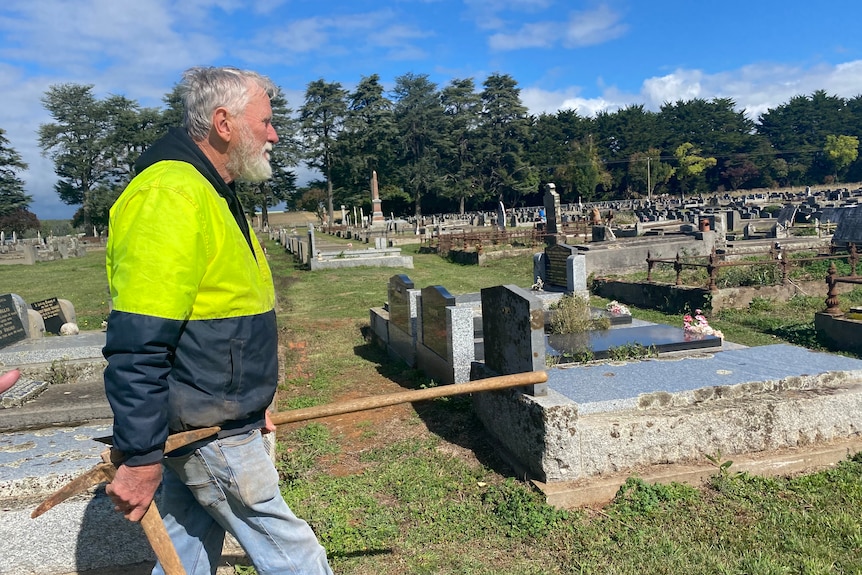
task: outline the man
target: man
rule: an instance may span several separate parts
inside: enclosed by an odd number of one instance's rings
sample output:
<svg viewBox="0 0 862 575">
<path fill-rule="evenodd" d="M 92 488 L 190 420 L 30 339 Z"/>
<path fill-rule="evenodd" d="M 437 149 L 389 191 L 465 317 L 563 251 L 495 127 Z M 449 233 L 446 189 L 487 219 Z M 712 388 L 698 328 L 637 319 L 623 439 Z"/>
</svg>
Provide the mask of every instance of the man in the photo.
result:
<svg viewBox="0 0 862 575">
<path fill-rule="evenodd" d="M 272 278 L 262 249 L 249 229 L 233 185 L 238 179 L 256 182 L 272 177 L 268 154 L 279 139 L 272 125 L 271 99 L 276 89 L 270 80 L 253 72 L 229 68 L 192 68 L 183 75 L 184 129 L 173 129 L 142 155 L 136 166 L 137 175 L 111 208 L 106 267 L 113 301 L 104 351 L 108 364 L 104 374 L 106 391 L 114 413 L 114 445 L 126 457 L 106 491 L 119 511 L 132 521 L 140 521 L 161 482 L 163 486 L 160 507 L 169 533 L 188 575 L 215 574 L 227 530 L 237 538 L 260 574 L 331 574 L 324 551 L 309 526 L 293 514 L 280 495 L 277 474 L 262 441 L 261 432 L 275 429 L 265 414 L 277 387 L 277 335 Z M 168 433 L 219 425 L 219 435 L 166 455 L 162 452 Z"/>
</svg>

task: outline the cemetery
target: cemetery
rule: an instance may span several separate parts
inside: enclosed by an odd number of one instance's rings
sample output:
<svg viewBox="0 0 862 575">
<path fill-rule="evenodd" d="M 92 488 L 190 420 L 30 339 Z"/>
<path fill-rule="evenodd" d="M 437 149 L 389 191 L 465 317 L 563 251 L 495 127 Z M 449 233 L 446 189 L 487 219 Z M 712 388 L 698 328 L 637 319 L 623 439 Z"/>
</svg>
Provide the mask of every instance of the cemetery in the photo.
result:
<svg viewBox="0 0 862 575">
<path fill-rule="evenodd" d="M 632 305 L 667 300 L 671 290 L 700 294 L 680 299 L 679 308 L 747 304 L 739 294 L 724 304 L 713 286 L 668 286 L 649 281 L 625 289 L 597 276 L 610 272 L 623 273 L 698 257 L 715 267 L 759 250 L 773 250 L 775 266 L 782 266 L 792 249 L 836 246 L 853 268 L 852 275 L 819 281 L 825 309 L 814 318 L 817 328 L 839 348 L 862 340 L 862 311 L 840 312 L 836 294 L 857 284 L 855 248 L 860 242 L 862 212 L 855 207 L 862 190 L 747 198 L 561 205 L 552 185 L 546 188 L 542 217 L 537 208 L 521 208 L 506 214 L 439 215 L 418 220 L 386 221 L 377 202 L 370 218 L 358 226 L 269 229 L 269 237 L 310 271 L 360 266 L 394 268 L 385 289 L 386 299 L 368 310 L 369 333 L 392 360 L 420 371 L 440 385 L 535 371 L 547 371 L 547 381 L 512 390 L 477 393 L 472 398 L 473 409 L 507 462 L 541 491 L 549 504 L 564 508 L 605 504 L 633 473 L 650 481 L 682 481 L 696 484 L 716 471 L 711 456 L 733 456 L 735 469 L 766 475 L 807 471 L 831 465 L 862 449 L 857 415 L 862 407 L 862 360 L 781 344 L 746 348 L 718 335 L 634 319 L 622 306 L 589 309 L 590 317 L 604 319 L 610 327 L 569 334 L 549 333 L 556 306 L 567 296 L 588 301 L 591 293 Z M 8 506 L 0 517 L 0 535 L 20 550 L 0 558 L 0 572 L 41 564 L 46 574 L 145 563 L 153 558 L 137 526 L 124 521 L 96 491 L 69 501 L 36 520 L 28 517 L 38 500 L 91 466 L 103 447 L 89 438 L 110 435 L 110 413 L 101 386 L 103 331 L 77 333 L 74 303 L 59 297 L 30 302 L 12 293 L 0 295 L 0 373 L 16 366 L 22 378 L 0 397 L 0 468 L 4 469 L 0 497 Z M 444 285 L 418 285 L 409 277 L 414 263 L 398 246 L 409 241 L 424 243 L 439 251 L 481 252 L 493 236 L 502 244 L 519 237 L 533 253 L 532 276 L 454 296 Z M 634 223 L 591 222 L 588 213 L 593 209 L 634 214 Z M 119 550 L 105 544 L 105 530 L 134 543 Z M 45 544 L 37 550 L 25 544 L 31 529 L 38 529 Z M 755 206 L 787 203 L 774 217 Z M 816 234 L 793 236 L 794 225 L 813 228 Z M 648 354 L 627 357 L 618 351 L 638 347 Z"/>
</svg>

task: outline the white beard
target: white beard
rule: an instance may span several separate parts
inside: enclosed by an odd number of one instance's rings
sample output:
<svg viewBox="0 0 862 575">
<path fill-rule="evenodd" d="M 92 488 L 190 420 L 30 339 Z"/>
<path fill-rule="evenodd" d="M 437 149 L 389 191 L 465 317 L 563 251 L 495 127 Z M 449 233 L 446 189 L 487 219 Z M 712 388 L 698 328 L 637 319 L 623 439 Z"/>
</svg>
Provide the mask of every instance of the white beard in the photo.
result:
<svg viewBox="0 0 862 575">
<path fill-rule="evenodd" d="M 272 144 L 268 141 L 262 148 L 258 148 L 250 131 L 247 126 L 242 126 L 240 133 L 240 140 L 237 147 L 233 151 L 226 166 L 228 171 L 235 175 L 235 179 L 255 183 L 267 180 L 272 177 L 272 169 L 269 159 L 269 154 L 272 149 Z"/>
</svg>

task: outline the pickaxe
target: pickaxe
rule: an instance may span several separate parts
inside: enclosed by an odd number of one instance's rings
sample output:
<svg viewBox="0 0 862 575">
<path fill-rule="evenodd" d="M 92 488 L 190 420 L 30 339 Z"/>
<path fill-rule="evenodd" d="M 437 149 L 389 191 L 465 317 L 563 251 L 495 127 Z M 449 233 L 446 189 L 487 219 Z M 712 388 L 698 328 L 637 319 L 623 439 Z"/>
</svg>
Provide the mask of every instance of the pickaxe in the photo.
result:
<svg viewBox="0 0 862 575">
<path fill-rule="evenodd" d="M 453 384 L 418 390 L 398 392 L 271 414 L 272 424 L 279 425 L 367 410 L 399 404 L 473 393 L 544 383 L 548 379 L 545 371 L 536 371 L 495 377 L 459 384 Z M 116 451 L 107 448 L 102 454 L 103 462 L 74 479 L 54 493 L 32 512 L 31 517 L 35 518 L 72 496 L 85 491 L 89 488 L 104 482 L 111 482 L 121 461 Z M 140 522 L 146 536 L 164 570 L 167 575 L 185 575 L 185 571 L 170 539 L 154 501 Z M 165 453 L 216 434 L 220 428 L 212 427 L 170 435 L 165 446 Z"/>
</svg>

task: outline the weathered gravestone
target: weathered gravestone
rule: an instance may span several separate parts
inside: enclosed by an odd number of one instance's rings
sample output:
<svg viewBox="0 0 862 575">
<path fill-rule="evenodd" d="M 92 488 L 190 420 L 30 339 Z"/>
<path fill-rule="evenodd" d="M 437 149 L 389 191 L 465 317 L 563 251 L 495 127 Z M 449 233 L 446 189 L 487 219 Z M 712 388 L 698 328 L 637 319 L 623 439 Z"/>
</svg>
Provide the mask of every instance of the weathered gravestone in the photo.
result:
<svg viewBox="0 0 862 575">
<path fill-rule="evenodd" d="M 555 184 L 549 182 L 545 187 L 545 194 L 543 198 L 543 204 L 545 209 L 546 215 L 547 234 L 556 240 L 556 234 L 560 233 L 562 228 L 560 202 L 559 195 L 555 190 Z"/>
<path fill-rule="evenodd" d="M 544 310 L 541 301 L 527 291 L 514 285 L 506 285 L 481 289 L 483 342 L 485 364 L 487 368 L 501 375 L 513 374 L 541 370 L 545 369 Z M 547 384 L 531 385 L 531 395 L 542 396 L 547 395 Z"/>
<path fill-rule="evenodd" d="M 24 339 L 28 336 L 12 294 L 0 295 L 0 349 Z"/>
<path fill-rule="evenodd" d="M 60 335 L 60 330 L 63 324 L 68 323 L 57 297 L 30 303 L 31 307 L 41 315 L 44 321 L 45 330 L 56 335 Z"/>
</svg>

